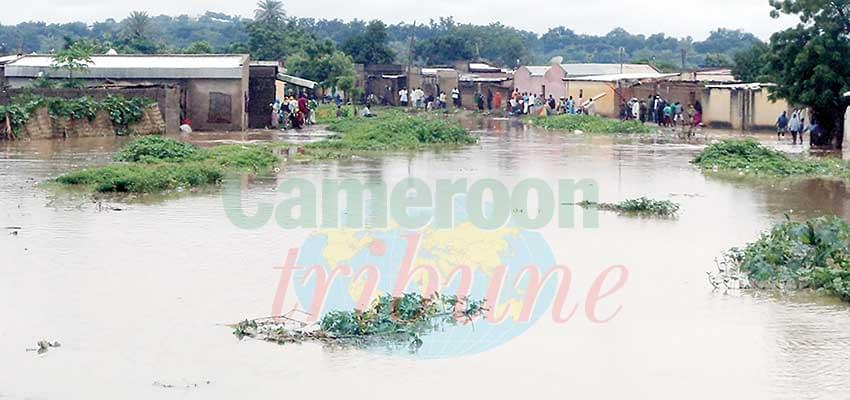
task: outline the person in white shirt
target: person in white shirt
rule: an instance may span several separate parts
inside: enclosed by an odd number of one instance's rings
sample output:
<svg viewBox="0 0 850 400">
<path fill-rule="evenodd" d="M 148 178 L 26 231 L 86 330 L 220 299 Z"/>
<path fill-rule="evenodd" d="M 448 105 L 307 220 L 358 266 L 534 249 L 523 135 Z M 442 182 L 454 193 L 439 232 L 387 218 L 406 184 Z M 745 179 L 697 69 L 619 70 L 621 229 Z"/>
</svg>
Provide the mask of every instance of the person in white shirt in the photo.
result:
<svg viewBox="0 0 850 400">
<path fill-rule="evenodd" d="M 452 89 L 452 93 L 451 95 L 453 102 L 454 107 L 459 108 L 461 107 L 460 93 L 458 88 L 456 87 Z"/>
<path fill-rule="evenodd" d="M 403 88 L 398 92 L 400 103 L 401 107 L 407 107 L 408 105 L 408 91 L 404 88 Z"/>
</svg>

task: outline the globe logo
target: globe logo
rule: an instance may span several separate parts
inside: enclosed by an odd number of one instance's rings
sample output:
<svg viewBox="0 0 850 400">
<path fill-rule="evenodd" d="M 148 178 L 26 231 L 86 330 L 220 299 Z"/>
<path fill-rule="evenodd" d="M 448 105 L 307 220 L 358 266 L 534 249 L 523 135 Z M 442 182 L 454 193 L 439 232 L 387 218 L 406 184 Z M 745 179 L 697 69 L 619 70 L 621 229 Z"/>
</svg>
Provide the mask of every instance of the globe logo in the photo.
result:
<svg viewBox="0 0 850 400">
<path fill-rule="evenodd" d="M 490 308 L 488 317 L 473 322 L 445 325 L 423 336 L 421 346 L 412 356 L 418 358 L 445 358 L 478 354 L 502 345 L 524 333 L 548 311 L 556 294 L 560 280 L 551 272 L 556 264 L 552 251 L 540 233 L 509 226 L 491 230 L 483 230 L 466 221 L 464 199 L 460 198 L 456 207 L 455 224 L 452 229 L 436 229 L 429 227 L 415 231 L 390 226 L 384 229 L 336 229 L 320 231 L 308 237 L 300 248 L 292 281 L 293 289 L 303 309 L 318 311 L 320 315 L 335 310 L 362 309 L 378 295 L 393 293 L 419 293 L 424 295 L 435 292 L 445 295 L 467 296 L 471 299 L 486 299 Z M 367 283 L 368 277 L 376 272 L 378 277 L 372 288 Z M 350 274 L 333 273 L 340 267 L 345 268 Z M 384 347 L 371 350 L 385 352 Z M 330 283 L 321 288 L 323 280 Z"/>
</svg>

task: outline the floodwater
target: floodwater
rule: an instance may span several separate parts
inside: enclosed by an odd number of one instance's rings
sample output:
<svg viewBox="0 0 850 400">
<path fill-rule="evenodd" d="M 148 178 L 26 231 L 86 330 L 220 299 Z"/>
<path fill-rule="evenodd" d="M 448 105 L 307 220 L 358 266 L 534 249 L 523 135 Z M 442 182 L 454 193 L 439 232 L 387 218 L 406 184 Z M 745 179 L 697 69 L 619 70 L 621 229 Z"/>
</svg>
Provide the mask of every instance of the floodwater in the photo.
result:
<svg viewBox="0 0 850 400">
<path fill-rule="evenodd" d="M 436 397 L 477 399 L 540 398 L 701 399 L 845 399 L 850 391 L 850 307 L 818 296 L 713 292 L 705 276 L 723 250 L 754 240 L 761 231 L 791 215 L 794 219 L 834 213 L 850 220 L 850 190 L 841 182 L 812 180 L 782 183 L 707 177 L 688 163 L 701 148 L 700 140 L 687 144 L 669 137 L 636 140 L 540 132 L 513 122 L 488 120 L 467 122 L 482 138 L 480 145 L 463 149 L 328 163 L 285 165 L 278 175 L 244 182 L 246 203 L 273 197 L 277 181 L 286 177 L 347 177 L 394 180 L 414 176 L 430 181 L 440 178 L 496 178 L 510 184 L 526 178 L 596 180 L 602 202 L 642 196 L 674 200 L 683 206 L 676 220 L 630 218 L 602 213 L 598 229 L 542 229 L 559 263 L 570 267 L 574 278 L 569 300 L 580 303 L 593 277 L 611 265 L 625 265 L 630 272 L 626 285 L 599 306 L 605 315 L 622 306 L 615 318 L 604 324 L 590 322 L 581 311 L 564 325 L 545 317 L 520 337 L 482 354 L 428 361 L 357 350 L 327 350 L 312 344 L 281 346 L 250 340 L 238 341 L 225 325 L 249 317 L 269 316 L 286 250 L 300 245 L 309 232 L 285 231 L 273 224 L 254 230 L 237 229 L 225 216 L 220 189 L 132 199 L 108 198 L 99 206 L 86 196 L 51 187 L 43 182 L 75 167 L 106 162 L 126 139 L 100 138 L 1 144 L 0 151 L 0 227 L 20 226 L 18 236 L 0 231 L 0 399 L 86 399 L 381 398 L 432 399 Z M 264 141 L 276 139 L 273 134 L 257 133 L 233 136 L 193 136 L 191 140 L 204 144 L 222 140 Z M 63 344 L 41 355 L 26 351 L 43 338 Z M 765 134 L 763 141 L 775 144 L 775 139 Z"/>
</svg>

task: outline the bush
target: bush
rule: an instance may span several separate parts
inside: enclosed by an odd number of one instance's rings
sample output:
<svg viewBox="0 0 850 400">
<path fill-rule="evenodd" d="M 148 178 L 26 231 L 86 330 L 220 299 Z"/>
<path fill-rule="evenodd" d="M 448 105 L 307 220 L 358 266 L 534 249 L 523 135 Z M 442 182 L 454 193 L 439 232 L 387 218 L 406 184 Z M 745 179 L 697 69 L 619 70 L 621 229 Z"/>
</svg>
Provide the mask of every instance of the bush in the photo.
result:
<svg viewBox="0 0 850 400">
<path fill-rule="evenodd" d="M 197 156 L 200 149 L 193 145 L 176 140 L 157 136 L 149 136 L 131 142 L 124 146 L 121 150 L 115 157 L 115 161 L 132 162 L 142 162 L 183 161 Z"/>
<path fill-rule="evenodd" d="M 840 297 L 846 301 L 850 301 L 850 226 L 840 218 L 832 216 L 811 219 L 804 222 L 787 222 L 777 225 L 754 242 L 749 244 L 742 249 L 734 248 L 728 251 L 724 256 L 725 269 L 738 268 L 758 287 L 807 288 L 822 290 Z"/>
<path fill-rule="evenodd" d="M 624 121 L 596 116 L 563 114 L 562 115 L 544 116 L 534 116 L 529 118 L 530 124 L 547 129 L 573 131 L 581 131 L 587 133 L 616 134 L 643 134 L 652 133 L 656 130 L 652 127 L 633 120 Z"/>
<path fill-rule="evenodd" d="M 117 192 L 146 193 L 163 191 L 183 187 L 195 187 L 218 183 L 224 178 L 224 169 L 211 163 L 195 162 L 178 164 L 171 163 L 155 164 L 133 164 L 111 165 L 80 170 L 63 175 L 57 178 L 57 182 L 69 185 L 82 185 L 91 186 L 96 192 Z"/>
<path fill-rule="evenodd" d="M 460 145 L 477 143 L 477 138 L 471 135 L 459 123 L 430 116 L 411 116 L 387 110 L 386 114 L 371 118 L 352 117 L 339 119 L 330 124 L 329 129 L 341 133 L 338 137 L 307 145 L 308 155 L 316 158 L 337 157 L 353 151 L 408 151 L 436 145 Z"/>
<path fill-rule="evenodd" d="M 641 197 L 636 199 L 629 199 L 616 203 L 595 203 L 587 201 L 578 204 L 584 207 L 596 207 L 602 210 L 606 210 L 613 211 L 624 214 L 631 214 L 654 215 L 666 217 L 671 217 L 676 216 L 680 207 L 678 204 L 668 200 L 659 200 L 649 199 L 645 197 Z"/>
<path fill-rule="evenodd" d="M 746 175 L 786 177 L 798 175 L 819 176 L 831 176 L 850 177 L 850 170 L 845 162 L 838 160 L 793 159 L 779 151 L 766 148 L 754 140 L 746 139 L 742 140 L 734 139 L 729 139 L 708 146 L 691 162 L 703 169 L 735 172 Z"/>
<path fill-rule="evenodd" d="M 279 158 L 274 154 L 270 146 L 248 145 L 228 145 L 204 149 L 172 139 L 155 136 L 150 136 L 128 143 L 114 158 L 127 163 L 90 168 L 65 174 L 55 180 L 61 184 L 90 186 L 94 190 L 100 192 L 123 192 L 144 193 L 157 192 L 174 189 L 178 187 L 195 187 L 219 183 L 227 171 L 251 170 L 256 171 L 271 167 L 279 162 Z"/>
</svg>

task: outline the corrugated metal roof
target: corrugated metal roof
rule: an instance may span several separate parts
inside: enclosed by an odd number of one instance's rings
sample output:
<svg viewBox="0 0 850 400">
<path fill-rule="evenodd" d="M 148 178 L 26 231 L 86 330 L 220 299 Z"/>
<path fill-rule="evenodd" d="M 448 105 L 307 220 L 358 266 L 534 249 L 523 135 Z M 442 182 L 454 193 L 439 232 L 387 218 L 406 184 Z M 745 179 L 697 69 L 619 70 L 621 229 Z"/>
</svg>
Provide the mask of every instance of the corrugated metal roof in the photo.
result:
<svg viewBox="0 0 850 400">
<path fill-rule="evenodd" d="M 248 55 L 94 55 L 86 73 L 80 74 L 80 78 L 107 79 L 168 79 L 191 78 L 233 79 L 241 79 L 243 75 L 243 67 L 248 60 Z M 65 77 L 67 73 L 52 67 L 54 63 L 53 57 L 49 55 L 28 55 L 6 65 L 6 77 L 36 77 L 42 72 L 58 78 Z"/>
<path fill-rule="evenodd" d="M 706 85 L 706 88 L 724 89 L 737 90 L 760 90 L 764 87 L 773 87 L 777 85 L 770 83 L 741 83 L 739 84 L 730 84 L 710 85 Z"/>
<path fill-rule="evenodd" d="M 277 74 L 277 79 L 285 82 L 291 84 L 309 89 L 314 89 L 318 84 L 317 82 L 294 76 L 285 74 L 281 74 Z"/>
<path fill-rule="evenodd" d="M 620 64 L 585 63 L 578 64 L 561 64 L 562 68 L 566 71 L 568 76 L 583 76 L 606 75 L 637 73 L 658 73 L 658 70 L 649 65 L 641 64 L 622 64 L 622 69 Z"/>
<path fill-rule="evenodd" d="M 621 74 L 596 75 L 592 76 L 568 77 L 564 78 L 565 81 L 585 81 L 608 82 L 614 82 L 624 80 L 658 79 L 671 77 L 674 76 L 678 76 L 678 74 L 663 74 L 653 70 L 652 72 L 625 73 Z"/>
<path fill-rule="evenodd" d="M 521 68 L 524 68 L 528 70 L 532 77 L 533 76 L 543 76 L 548 72 L 551 67 L 552 66 L 524 66 Z"/>
<path fill-rule="evenodd" d="M 10 55 L 8 56 L 0 56 L 0 65 L 6 64 L 10 62 L 14 61 L 21 57 L 22 56 L 14 55 Z"/>
</svg>

